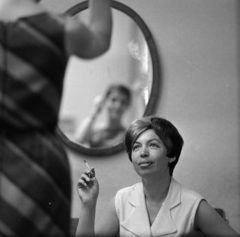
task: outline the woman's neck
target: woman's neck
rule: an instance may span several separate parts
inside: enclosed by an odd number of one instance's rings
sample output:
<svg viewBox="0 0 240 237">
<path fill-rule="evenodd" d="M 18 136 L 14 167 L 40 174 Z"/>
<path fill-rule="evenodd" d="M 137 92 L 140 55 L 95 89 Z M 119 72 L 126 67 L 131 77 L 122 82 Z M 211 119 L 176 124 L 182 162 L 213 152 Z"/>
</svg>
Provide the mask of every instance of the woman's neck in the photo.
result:
<svg viewBox="0 0 240 237">
<path fill-rule="evenodd" d="M 164 177 L 161 177 L 161 179 L 156 179 L 152 180 L 148 179 L 142 179 L 142 180 L 144 191 L 145 196 L 147 200 L 153 202 L 161 204 L 165 202 L 164 201 L 168 193 L 169 188 L 171 181 L 171 177 L 172 176 L 168 175 Z"/>
<path fill-rule="evenodd" d="M 109 128 L 113 128 L 118 129 L 121 127 L 122 127 L 121 121 L 117 119 L 108 119 L 107 124 Z"/>
</svg>

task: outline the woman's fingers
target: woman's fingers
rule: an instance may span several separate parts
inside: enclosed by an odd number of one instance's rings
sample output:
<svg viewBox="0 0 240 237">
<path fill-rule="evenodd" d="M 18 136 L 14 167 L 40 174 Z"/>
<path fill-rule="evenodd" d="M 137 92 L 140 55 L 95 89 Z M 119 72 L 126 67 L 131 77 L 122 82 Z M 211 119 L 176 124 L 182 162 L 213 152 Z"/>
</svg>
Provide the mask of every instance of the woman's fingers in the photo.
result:
<svg viewBox="0 0 240 237">
<path fill-rule="evenodd" d="M 90 179 L 94 177 L 95 177 L 95 175 L 94 168 L 91 168 L 91 170 L 87 169 L 88 170 L 85 170 L 84 174 L 88 176 L 89 179 L 90 177 Z"/>
<path fill-rule="evenodd" d="M 92 168 L 88 167 L 81 176 L 77 184 L 77 189 L 78 195 L 82 202 L 83 203 L 95 203 L 98 197 L 99 189 L 98 181 L 97 180 L 95 176 L 95 172 L 94 168 Z"/>
<path fill-rule="evenodd" d="M 91 171 L 91 177 L 95 177 L 95 170 L 92 166 Z"/>
<path fill-rule="evenodd" d="M 86 187 L 87 187 L 87 183 L 82 179 L 79 179 L 78 182 L 77 187 L 78 189 L 81 188 L 79 189 Z"/>
<path fill-rule="evenodd" d="M 80 188 L 86 187 L 94 181 L 95 176 L 95 172 L 94 168 L 91 168 L 91 171 L 87 169 L 81 176 L 82 177 L 78 180 L 78 184 L 77 187 Z"/>
<path fill-rule="evenodd" d="M 90 169 L 92 170 L 87 170 L 86 169 L 85 174 L 87 174 L 87 175 L 90 179 L 95 177 L 95 169 L 93 168 Z"/>
</svg>

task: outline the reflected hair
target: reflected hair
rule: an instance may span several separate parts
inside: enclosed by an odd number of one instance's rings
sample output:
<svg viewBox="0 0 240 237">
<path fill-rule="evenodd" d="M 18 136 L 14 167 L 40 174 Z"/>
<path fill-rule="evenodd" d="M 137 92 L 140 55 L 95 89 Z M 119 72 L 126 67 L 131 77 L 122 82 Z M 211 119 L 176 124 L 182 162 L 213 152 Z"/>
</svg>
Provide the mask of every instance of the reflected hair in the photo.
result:
<svg viewBox="0 0 240 237">
<path fill-rule="evenodd" d="M 112 93 L 110 92 L 117 90 L 115 91 L 119 91 L 122 95 L 123 94 L 127 97 L 128 105 L 131 103 L 131 91 L 127 86 L 120 84 L 113 84 L 109 86 L 105 94 L 105 98 L 109 98 L 107 97 Z"/>
<path fill-rule="evenodd" d="M 178 162 L 182 149 L 184 142 L 182 137 L 174 125 L 169 121 L 163 118 L 150 116 L 148 117 L 144 117 L 140 119 L 138 119 L 132 122 L 126 132 L 125 137 L 125 145 L 126 151 L 131 162 L 132 162 L 132 149 L 134 144 L 136 140 L 139 136 L 141 134 L 145 131 L 150 129 L 154 130 L 157 135 L 161 140 L 167 149 L 167 157 L 171 158 L 175 157 L 176 158 L 174 162 L 169 163 L 169 168 L 170 176 L 172 176 L 174 168 Z"/>
</svg>

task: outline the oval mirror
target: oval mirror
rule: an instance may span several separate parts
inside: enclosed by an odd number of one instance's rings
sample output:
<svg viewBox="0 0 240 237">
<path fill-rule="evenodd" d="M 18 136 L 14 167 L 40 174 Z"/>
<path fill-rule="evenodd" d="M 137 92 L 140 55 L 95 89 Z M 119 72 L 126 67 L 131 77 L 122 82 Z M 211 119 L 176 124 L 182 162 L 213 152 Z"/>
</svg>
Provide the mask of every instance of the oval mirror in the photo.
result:
<svg viewBox="0 0 240 237">
<path fill-rule="evenodd" d="M 112 1 L 113 23 L 113 30 L 111 46 L 108 52 L 96 59 L 88 60 L 84 60 L 74 57 L 71 58 L 66 72 L 64 90 L 59 119 L 58 133 L 65 144 L 71 149 L 82 154 L 93 156 L 104 156 L 113 154 L 124 150 L 123 135 L 117 139 L 113 139 L 106 145 L 101 145 L 97 147 L 92 147 L 85 143 L 79 142 L 78 136 L 80 136 L 78 130 L 84 120 L 89 114 L 97 96 L 102 96 L 110 85 L 116 84 L 120 84 L 130 89 L 131 95 L 131 101 L 123 115 L 122 122 L 125 128 L 136 118 L 153 114 L 156 107 L 159 96 L 160 86 L 160 73 L 157 49 L 151 34 L 148 28 L 142 19 L 137 13 L 127 6 L 117 1 Z M 65 13 L 74 17 L 79 17 L 83 20 L 87 19 L 88 11 L 88 2 L 84 1 L 71 8 Z M 107 112 L 103 111 L 101 115 L 98 119 L 100 123 L 106 120 Z"/>
</svg>

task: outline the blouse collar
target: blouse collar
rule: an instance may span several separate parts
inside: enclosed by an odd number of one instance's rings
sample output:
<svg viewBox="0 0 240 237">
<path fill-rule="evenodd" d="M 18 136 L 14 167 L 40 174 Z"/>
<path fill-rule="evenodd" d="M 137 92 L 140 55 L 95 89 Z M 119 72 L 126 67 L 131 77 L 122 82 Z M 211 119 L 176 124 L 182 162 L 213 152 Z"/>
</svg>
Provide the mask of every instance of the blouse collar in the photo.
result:
<svg viewBox="0 0 240 237">
<path fill-rule="evenodd" d="M 175 207 L 180 204 L 181 200 L 181 186 L 176 180 L 172 178 L 167 196 L 165 200 L 164 204 L 159 211 L 154 221 L 151 226 L 150 226 L 143 189 L 142 183 L 139 183 L 131 194 L 128 200 L 129 204 L 133 206 L 134 210 L 128 219 L 127 219 L 121 224 L 124 228 L 138 236 L 146 237 L 147 236 L 160 236 L 177 232 L 177 228 L 171 216 L 171 210 Z"/>
</svg>

